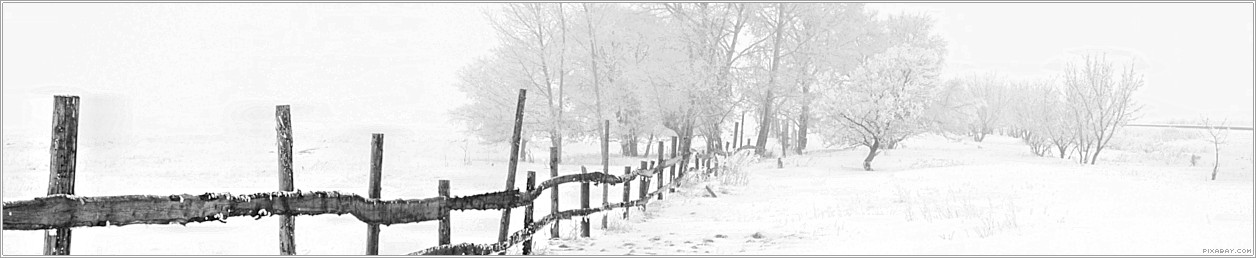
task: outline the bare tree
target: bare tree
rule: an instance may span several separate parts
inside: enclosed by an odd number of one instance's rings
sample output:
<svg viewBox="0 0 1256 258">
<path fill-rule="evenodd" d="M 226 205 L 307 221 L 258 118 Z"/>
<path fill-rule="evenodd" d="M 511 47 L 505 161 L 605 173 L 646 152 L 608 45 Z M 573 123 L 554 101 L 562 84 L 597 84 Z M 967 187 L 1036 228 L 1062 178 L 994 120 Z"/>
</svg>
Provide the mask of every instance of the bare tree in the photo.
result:
<svg viewBox="0 0 1256 258">
<path fill-rule="evenodd" d="M 1206 140 L 1214 145 L 1214 164 L 1211 176 L 1211 180 L 1216 180 L 1217 174 L 1219 167 L 1219 161 L 1220 145 L 1225 143 L 1228 137 L 1228 118 L 1219 122 L 1208 118 L 1201 118 L 1200 121 L 1206 127 L 1208 136 Z"/>
<path fill-rule="evenodd" d="M 968 90 L 976 101 L 977 105 L 974 106 L 974 116 L 969 128 L 974 141 L 981 142 L 985 139 L 985 136 L 990 134 L 1003 123 L 1003 119 L 1007 110 L 1011 107 L 1008 102 L 1008 86 L 1006 80 L 993 73 L 989 73 L 981 76 L 972 76 L 967 80 L 968 84 Z"/>
<path fill-rule="evenodd" d="M 562 13 L 557 5 L 534 3 L 505 4 L 502 9 L 490 16 L 490 20 L 501 42 L 490 57 L 484 58 L 467 67 L 459 75 L 459 88 L 470 97 L 471 103 L 456 110 L 455 117 L 466 122 L 470 129 L 486 141 L 507 141 L 499 137 L 489 136 L 494 134 L 507 135 L 510 127 L 513 93 L 520 88 L 530 88 L 525 111 L 525 132 L 534 132 L 526 128 L 542 127 L 554 146 L 560 147 L 565 130 L 562 117 L 563 102 L 563 77 L 567 72 L 561 64 L 565 46 L 562 42 Z M 525 144 L 530 137 L 524 137 Z"/>
<path fill-rule="evenodd" d="M 1132 64 L 1121 73 L 1120 77 L 1116 78 L 1114 65 L 1106 60 L 1106 55 L 1084 55 L 1081 64 L 1072 63 L 1068 65 L 1064 73 L 1064 81 L 1066 101 L 1075 126 L 1076 146 L 1079 156 L 1079 163 L 1095 164 L 1100 153 L 1107 145 L 1118 129 L 1128 123 L 1140 108 L 1133 102 L 1132 94 L 1143 85 L 1142 76 L 1134 71 Z"/>
<path fill-rule="evenodd" d="M 1045 156 L 1051 151 L 1052 143 L 1052 132 L 1060 124 L 1056 122 L 1061 118 L 1058 111 L 1060 104 L 1058 93 L 1052 86 L 1050 81 L 1024 81 L 1016 83 L 1009 95 L 1010 103 L 1020 103 L 1016 105 L 1009 105 L 1010 114 L 1008 118 L 1009 124 L 1020 138 L 1029 146 L 1032 153 L 1038 156 Z"/>
</svg>

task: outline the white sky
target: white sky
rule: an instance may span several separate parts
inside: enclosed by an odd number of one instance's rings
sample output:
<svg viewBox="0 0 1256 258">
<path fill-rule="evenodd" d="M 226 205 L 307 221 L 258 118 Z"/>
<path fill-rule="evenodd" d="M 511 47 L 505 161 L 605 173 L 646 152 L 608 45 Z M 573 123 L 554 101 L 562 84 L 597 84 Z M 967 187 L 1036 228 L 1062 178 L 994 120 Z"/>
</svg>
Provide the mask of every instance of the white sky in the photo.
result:
<svg viewBox="0 0 1256 258">
<path fill-rule="evenodd" d="M 1137 94 L 1138 100 L 1145 104 L 1143 119 L 1148 120 L 1171 118 L 1193 118 L 1206 113 L 1229 117 L 1233 120 L 1251 121 L 1253 104 L 1253 5 L 1249 3 L 886 3 L 868 4 L 870 8 L 891 12 L 929 13 L 938 20 L 936 31 L 949 41 L 948 73 L 955 74 L 994 71 L 1013 77 L 1043 77 L 1058 74 L 1063 59 L 1081 51 L 1107 50 L 1110 60 L 1121 63 L 1135 62 L 1138 69 L 1146 74 L 1145 85 Z"/>
<path fill-rule="evenodd" d="M 278 4 L 184 3 L 174 4 L 62 3 L 5 3 L 3 7 L 3 129 L 6 138 L 20 134 L 47 134 L 53 94 L 82 95 L 82 134 L 125 135 L 156 132 L 229 133 L 242 130 L 270 132 L 274 104 L 292 104 L 295 117 L 319 124 L 305 127 L 350 126 L 378 130 L 420 126 L 445 130 L 461 130 L 459 126 L 447 123 L 446 111 L 466 101 L 453 85 L 457 69 L 488 52 L 497 42 L 482 10 L 496 4 L 374 4 L 282 3 Z M 949 73 L 962 74 L 974 71 L 998 70 L 1013 76 L 1047 76 L 1071 52 L 1090 49 L 1112 49 L 1112 57 L 1135 58 L 1147 77 L 1138 99 L 1146 105 L 1144 119 L 1192 118 L 1204 113 L 1215 113 L 1250 122 L 1253 104 L 1253 13 L 1251 4 L 1196 4 L 1130 3 L 1124 4 L 1062 3 L 904 4 L 870 4 L 871 8 L 890 11 L 928 12 L 938 19 L 938 32 L 950 42 Z"/>
</svg>

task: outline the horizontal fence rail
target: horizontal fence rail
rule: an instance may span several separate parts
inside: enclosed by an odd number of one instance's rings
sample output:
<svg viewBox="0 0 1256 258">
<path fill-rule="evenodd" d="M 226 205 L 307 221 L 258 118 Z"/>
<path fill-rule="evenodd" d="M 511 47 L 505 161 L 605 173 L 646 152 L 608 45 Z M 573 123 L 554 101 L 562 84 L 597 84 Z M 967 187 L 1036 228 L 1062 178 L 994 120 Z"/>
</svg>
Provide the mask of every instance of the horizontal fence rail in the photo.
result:
<svg viewBox="0 0 1256 258">
<path fill-rule="evenodd" d="M 617 185 L 641 176 L 650 176 L 655 170 L 641 169 L 623 177 L 598 172 L 566 175 L 544 181 L 531 193 L 512 190 L 449 198 L 438 197 L 419 199 L 376 200 L 353 194 L 323 191 L 303 192 L 276 192 L 235 195 L 228 193 L 219 193 L 164 195 L 135 195 L 92 197 L 57 195 L 4 203 L 3 230 L 37 230 L 74 227 L 120 226 L 134 224 L 184 224 L 196 222 L 222 221 L 229 217 L 247 216 L 351 214 L 362 222 L 386 225 L 438 220 L 441 209 L 456 210 L 484 210 L 517 208 L 524 206 L 538 198 L 542 191 L 562 184 L 587 182 Z M 680 163 L 677 159 L 665 165 L 670 166 Z"/>
<path fill-rule="evenodd" d="M 626 208 L 646 205 L 656 196 L 664 193 L 669 188 L 661 188 L 645 195 L 640 199 L 631 201 L 607 204 L 600 207 L 565 210 L 555 214 L 548 215 L 518 231 L 511 234 L 507 241 L 503 242 L 487 244 L 463 243 L 437 246 L 408 254 L 410 255 L 487 255 L 505 252 L 508 248 L 531 239 L 536 232 L 549 224 L 563 219 L 594 214 L 619 208 Z M 665 185 L 671 187 L 678 186 L 684 180 L 675 180 Z M 537 196 L 542 191 L 539 189 L 528 195 Z M 662 171 L 651 169 L 643 169 L 647 171 Z M 583 182 L 581 181 L 565 181 L 569 182 Z M 609 182 L 614 185 L 618 182 Z M 674 165 L 679 162 L 666 165 Z"/>
</svg>

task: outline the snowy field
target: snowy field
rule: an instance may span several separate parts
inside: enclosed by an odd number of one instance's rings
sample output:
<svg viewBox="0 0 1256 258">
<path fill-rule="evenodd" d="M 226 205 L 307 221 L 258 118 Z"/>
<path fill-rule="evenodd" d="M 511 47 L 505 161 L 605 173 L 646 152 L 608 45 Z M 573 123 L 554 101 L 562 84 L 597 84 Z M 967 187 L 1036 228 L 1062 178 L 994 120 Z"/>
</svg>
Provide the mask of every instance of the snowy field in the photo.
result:
<svg viewBox="0 0 1256 258">
<path fill-rule="evenodd" d="M 623 221 L 619 210 L 611 212 L 610 231 L 594 229 L 592 239 L 574 239 L 574 222 L 564 220 L 560 239 L 548 240 L 548 229 L 537 235 L 539 254 L 1180 254 L 1200 254 L 1202 248 L 1252 248 L 1252 141 L 1249 133 L 1234 132 L 1222 152 L 1222 170 L 1217 181 L 1205 180 L 1211 168 L 1211 148 L 1196 138 L 1167 139 L 1176 129 L 1126 129 L 1119 143 L 1094 166 L 1083 166 L 1055 158 L 1033 157 L 1019 140 L 996 136 L 981 144 L 928 135 L 906 141 L 902 149 L 888 151 L 873 162 L 877 171 L 867 172 L 859 169 L 864 150 L 823 150 L 784 159 L 785 169 L 776 169 L 774 160 L 752 163 L 745 169 L 746 185 L 721 184 L 718 179 L 693 183 L 662 202 L 651 203 L 645 214 L 634 208 L 631 219 Z M 86 196 L 220 192 L 245 193 L 273 191 L 277 186 L 272 132 L 265 131 L 233 137 L 186 135 L 104 141 L 85 139 L 80 143 L 76 192 Z M 437 179 L 452 179 L 452 195 L 465 195 L 501 190 L 504 185 L 506 146 L 451 143 L 448 131 L 434 130 L 386 134 L 383 186 L 384 198 L 421 198 L 435 196 Z M 75 228 L 72 250 L 76 254 L 218 255 L 277 254 L 277 219 L 235 217 L 221 223 Z M 295 148 L 296 188 L 366 194 L 370 134 L 356 131 L 318 131 L 297 121 Z M 4 201 L 22 200 L 44 195 L 47 177 L 47 141 L 38 137 L 6 137 L 4 145 Z M 297 217 L 297 254 L 350 255 L 364 253 L 365 225 L 350 216 L 323 215 Z M 382 227 L 380 254 L 404 254 L 435 245 L 437 223 L 429 222 Z M 486 243 L 495 241 L 500 211 L 454 212 L 452 241 Z M 4 255 L 40 254 L 42 231 L 4 231 Z M 580 163 L 599 171 L 595 144 L 569 145 L 562 174 L 578 173 Z M 523 183 L 526 170 L 538 171 L 538 181 L 549 178 L 545 164 L 523 162 L 517 182 Z M 641 159 L 612 156 L 612 172 L 621 173 L 624 165 L 635 165 Z M 578 192 L 563 188 L 562 208 L 578 207 Z M 1191 168 L 1188 157 L 1170 153 L 1179 150 L 1205 152 L 1199 165 Z M 1141 150 L 1134 147 L 1147 141 L 1182 147 Z M 519 228 L 522 210 L 514 212 L 512 231 Z M 712 185 L 720 197 L 706 197 L 705 185 Z M 541 200 L 537 216 L 548 212 L 548 200 Z M 541 148 L 533 148 L 537 162 L 547 158 Z M 611 201 L 619 201 L 621 188 L 612 187 Z M 600 226 L 600 214 L 592 222 Z"/>
<path fill-rule="evenodd" d="M 1019 140 L 999 136 L 988 138 L 985 143 L 953 142 L 941 137 L 920 137 L 904 143 L 906 147 L 876 158 L 873 173 L 860 170 L 863 151 L 841 151 L 787 158 L 784 169 L 777 169 L 774 161 L 755 164 L 747 169 L 749 183 L 744 186 L 719 186 L 720 196 L 712 199 L 697 185 L 682 191 L 686 198 L 651 204 L 646 218 L 636 217 L 609 233 L 597 232 L 592 240 L 552 240 L 545 252 L 552 254 L 588 254 L 835 255 L 897 254 L 902 255 L 1118 255 L 1199 255 L 1204 248 L 1252 248 L 1252 179 L 1250 134 L 1235 133 L 1233 145 L 1223 150 L 1223 169 L 1217 181 L 1206 181 L 1211 167 L 1190 167 L 1187 158 L 1176 164 L 1142 163 L 1101 159 L 1100 165 L 1083 166 L 1054 158 L 1033 157 Z M 1121 160 L 1153 155 L 1119 150 Z M 1129 135 L 1140 135 L 1142 129 L 1133 129 Z"/>
</svg>

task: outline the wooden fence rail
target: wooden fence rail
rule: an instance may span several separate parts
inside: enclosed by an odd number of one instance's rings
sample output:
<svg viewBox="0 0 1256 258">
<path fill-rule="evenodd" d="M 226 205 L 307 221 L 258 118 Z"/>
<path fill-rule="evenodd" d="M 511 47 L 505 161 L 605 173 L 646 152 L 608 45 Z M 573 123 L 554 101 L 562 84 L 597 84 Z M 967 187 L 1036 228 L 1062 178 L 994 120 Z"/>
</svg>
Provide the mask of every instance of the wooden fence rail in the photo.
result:
<svg viewBox="0 0 1256 258">
<path fill-rule="evenodd" d="M 525 225 L 525 228 L 515 232 L 509 237 L 508 241 L 489 244 L 462 243 L 458 244 L 437 246 L 408 254 L 410 255 L 486 255 L 504 252 L 510 247 L 528 240 L 540 229 L 549 224 L 564 219 L 580 216 L 586 216 L 618 208 L 627 208 L 644 206 L 657 196 L 664 194 L 669 187 L 678 187 L 682 180 L 675 180 L 663 187 L 643 195 L 637 200 L 608 204 L 595 208 L 585 208 L 560 211 L 546 216 L 530 224 Z M 538 196 L 542 190 L 538 188 L 535 193 L 525 194 L 525 196 Z M 699 169 L 690 167 L 689 171 L 698 170 L 712 171 L 716 168 Z M 530 246 L 525 246 L 526 249 L 531 249 Z"/>
<path fill-rule="evenodd" d="M 183 224 L 195 222 L 220 221 L 230 217 L 245 216 L 351 214 L 363 222 L 386 225 L 438 220 L 441 209 L 454 210 L 484 210 L 518 208 L 529 204 L 544 191 L 566 183 L 621 184 L 643 175 L 638 171 L 623 177 L 596 172 L 560 176 L 541 182 L 532 193 L 514 190 L 486 193 L 463 197 L 385 200 L 381 200 L 331 191 L 312 191 L 275 192 L 238 195 L 222 193 L 163 195 L 137 195 L 86 197 L 59 194 L 27 200 L 4 203 L 3 230 L 39 230 L 72 227 L 120 226 L 134 224 Z"/>
<path fill-rule="evenodd" d="M 3 230 L 49 230 L 44 254 L 69 254 L 70 228 L 116 226 L 139 224 L 185 224 L 213 221 L 225 222 L 226 218 L 280 216 L 280 254 L 295 255 L 294 230 L 296 216 L 337 215 L 350 214 L 367 225 L 367 254 L 378 254 L 379 226 L 440 220 L 438 245 L 412 254 L 484 254 L 503 253 L 508 248 L 524 242 L 524 254 L 530 254 L 532 235 L 553 222 L 551 237 L 558 237 L 557 220 L 581 217 L 581 236 L 588 237 L 590 233 L 588 215 L 624 207 L 623 217 L 628 219 L 630 207 L 644 207 L 653 198 L 663 199 L 663 193 L 675 190 L 695 170 L 700 176 L 719 172 L 708 162 L 724 151 L 716 150 L 700 154 L 678 149 L 680 139 L 672 137 L 672 154 L 665 158 L 663 141 L 658 142 L 658 160 L 641 161 L 640 168 L 624 167 L 623 175 L 610 175 L 608 162 L 609 121 L 603 121 L 602 171 L 588 171 L 581 166 L 581 173 L 558 176 L 557 149 L 551 155 L 551 179 L 535 183 L 535 172 L 529 171 L 525 191 L 515 188 L 513 180 L 519 151 L 519 130 L 526 90 L 520 90 L 515 132 L 506 190 L 465 196 L 449 196 L 449 181 L 441 179 L 436 198 L 380 200 L 380 191 L 383 154 L 383 134 L 373 134 L 367 196 L 329 191 L 296 191 L 292 178 L 292 128 L 289 106 L 276 106 L 275 117 L 279 175 L 279 191 L 247 194 L 216 193 L 159 195 L 79 196 L 73 193 L 73 181 L 78 97 L 56 96 L 54 118 L 65 122 L 53 124 L 54 160 L 48 196 L 3 203 Z M 450 244 L 450 212 L 457 210 L 503 210 L 502 225 L 497 243 L 489 244 Z M 581 183 L 581 209 L 559 210 L 557 198 L 559 185 Z M 533 222 L 534 201 L 548 190 L 551 194 L 551 213 Z M 523 228 L 507 235 L 510 209 L 526 207 Z M 590 207 L 590 184 L 604 184 L 602 207 Z M 608 197 L 611 185 L 622 185 L 623 202 L 611 203 Z M 633 180 L 637 180 L 640 194 L 636 200 L 630 199 Z M 659 181 L 657 188 L 650 192 L 650 181 Z M 601 228 L 607 227 L 605 214 Z"/>
</svg>

